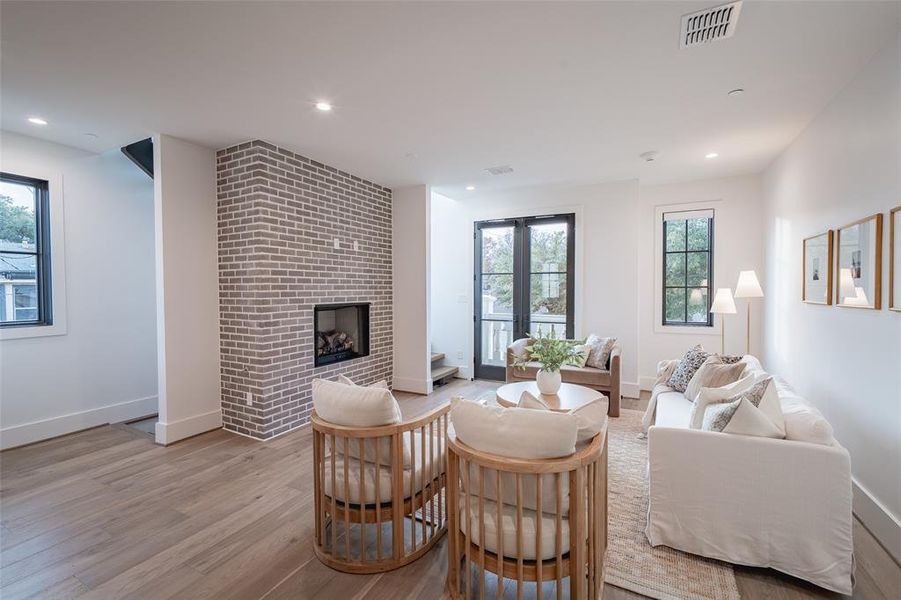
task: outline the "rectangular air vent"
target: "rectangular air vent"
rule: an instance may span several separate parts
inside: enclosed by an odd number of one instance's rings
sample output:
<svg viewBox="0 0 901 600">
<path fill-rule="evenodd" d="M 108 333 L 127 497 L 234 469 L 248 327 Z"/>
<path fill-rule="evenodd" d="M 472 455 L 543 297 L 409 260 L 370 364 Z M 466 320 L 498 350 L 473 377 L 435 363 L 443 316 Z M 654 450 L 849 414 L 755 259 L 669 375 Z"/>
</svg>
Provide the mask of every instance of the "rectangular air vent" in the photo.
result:
<svg viewBox="0 0 901 600">
<path fill-rule="evenodd" d="M 491 167 L 484 169 L 485 174 L 494 175 L 492 176 L 508 174 L 513 172 L 513 168 L 508 165 L 503 165 L 499 166 Z"/>
<path fill-rule="evenodd" d="M 682 16 L 680 46 L 685 48 L 733 37 L 741 9 L 742 1 L 733 2 Z"/>
</svg>

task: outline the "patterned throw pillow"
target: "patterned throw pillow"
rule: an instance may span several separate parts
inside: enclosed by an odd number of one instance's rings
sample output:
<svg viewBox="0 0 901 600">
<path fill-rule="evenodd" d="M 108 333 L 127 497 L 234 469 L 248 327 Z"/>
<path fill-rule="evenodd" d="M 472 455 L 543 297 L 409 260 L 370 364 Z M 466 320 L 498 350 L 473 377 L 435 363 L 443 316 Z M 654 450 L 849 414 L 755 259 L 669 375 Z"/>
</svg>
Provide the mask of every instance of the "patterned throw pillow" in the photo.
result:
<svg viewBox="0 0 901 600">
<path fill-rule="evenodd" d="M 572 366 L 581 367 L 585 367 L 591 350 L 590 346 L 586 344 L 578 344 L 574 346 L 574 350 L 578 355 L 577 363 Z"/>
<path fill-rule="evenodd" d="M 781 439 L 785 437 L 784 420 L 771 376 L 755 384 L 748 390 L 721 403 L 707 406 L 701 428 L 702 430 Z"/>
<path fill-rule="evenodd" d="M 616 337 L 600 338 L 594 334 L 590 334 L 584 344 L 591 347 L 586 364 L 588 366 L 604 370 L 608 370 L 608 363 L 611 352 L 616 342 Z"/>
<path fill-rule="evenodd" d="M 735 364 L 741 361 L 745 356 L 738 356 L 715 354 L 721 360 L 723 364 Z"/>
<path fill-rule="evenodd" d="M 685 392 L 688 385 L 695 373 L 708 358 L 710 354 L 703 350 L 701 344 L 696 346 L 687 351 L 675 368 L 666 385 L 680 392 Z"/>
</svg>

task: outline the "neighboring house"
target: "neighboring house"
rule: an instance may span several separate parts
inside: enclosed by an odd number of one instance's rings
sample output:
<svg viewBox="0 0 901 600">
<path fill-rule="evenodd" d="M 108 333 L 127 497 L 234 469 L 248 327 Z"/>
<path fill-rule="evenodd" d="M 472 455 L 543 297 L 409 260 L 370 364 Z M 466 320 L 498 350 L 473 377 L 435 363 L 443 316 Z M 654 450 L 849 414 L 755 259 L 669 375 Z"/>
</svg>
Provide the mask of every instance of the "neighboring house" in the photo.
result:
<svg viewBox="0 0 901 600">
<path fill-rule="evenodd" d="M 37 292 L 35 256 L 7 254 L 11 251 L 33 250 L 33 245 L 26 242 L 11 242 L 0 239 L 0 321 L 32 321 L 37 319 Z"/>
</svg>

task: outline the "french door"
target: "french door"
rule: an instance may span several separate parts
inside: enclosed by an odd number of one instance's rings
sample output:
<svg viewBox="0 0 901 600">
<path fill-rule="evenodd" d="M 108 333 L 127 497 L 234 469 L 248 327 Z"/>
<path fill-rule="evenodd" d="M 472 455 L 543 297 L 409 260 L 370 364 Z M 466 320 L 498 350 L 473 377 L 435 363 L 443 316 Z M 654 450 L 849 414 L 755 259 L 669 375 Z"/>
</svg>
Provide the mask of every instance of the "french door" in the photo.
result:
<svg viewBox="0 0 901 600">
<path fill-rule="evenodd" d="M 501 380 L 505 378 L 506 349 L 514 340 L 539 331 L 563 338 L 573 338 L 574 289 L 574 214 L 563 214 L 476 222 L 474 236 L 474 340 L 475 374 L 477 378 Z"/>
</svg>

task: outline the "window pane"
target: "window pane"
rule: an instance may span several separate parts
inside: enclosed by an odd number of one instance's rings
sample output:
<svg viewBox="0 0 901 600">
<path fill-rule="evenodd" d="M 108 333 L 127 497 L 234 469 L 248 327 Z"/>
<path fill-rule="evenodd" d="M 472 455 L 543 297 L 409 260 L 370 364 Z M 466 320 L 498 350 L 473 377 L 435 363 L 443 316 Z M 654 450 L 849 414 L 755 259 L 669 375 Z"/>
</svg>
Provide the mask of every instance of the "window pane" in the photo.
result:
<svg viewBox="0 0 901 600">
<path fill-rule="evenodd" d="M 685 316 L 685 289 L 667 289 L 665 296 L 665 305 L 664 310 L 665 316 L 665 320 L 669 322 L 684 322 Z"/>
<path fill-rule="evenodd" d="M 666 286 L 685 286 L 685 254 L 681 253 L 669 254 L 665 255 L 666 264 L 665 265 L 665 278 Z"/>
<path fill-rule="evenodd" d="M 482 318 L 512 319 L 513 311 L 513 275 L 491 275 L 482 275 Z"/>
<path fill-rule="evenodd" d="M 482 228 L 482 273 L 513 273 L 513 255 L 514 227 L 508 227 Z"/>
<path fill-rule="evenodd" d="M 677 221 L 664 221 L 664 225 L 666 229 L 665 237 L 666 241 L 666 251 L 683 251 L 686 249 L 685 234 L 685 220 L 679 220 Z"/>
<path fill-rule="evenodd" d="M 687 285 L 691 287 L 707 287 L 708 273 L 708 252 L 692 252 L 687 254 Z"/>
<path fill-rule="evenodd" d="M 532 320 L 553 321 L 558 319 L 549 319 L 550 316 L 559 316 L 559 323 L 565 323 L 566 311 L 566 275 L 554 273 L 547 274 L 534 274 L 530 276 L 530 312 Z"/>
<path fill-rule="evenodd" d="M 534 273 L 554 271 L 565 272 L 567 263 L 567 223 L 548 223 L 550 224 L 533 225 L 529 227 L 530 242 L 530 270 Z"/>
<path fill-rule="evenodd" d="M 481 324 L 481 363 L 487 365 L 504 366 L 506 358 L 506 350 L 513 341 L 513 325 L 512 321 L 483 321 Z"/>
<path fill-rule="evenodd" d="M 5 296 L 2 304 L 3 310 L 0 314 L 0 322 L 32 321 L 37 319 L 36 257 L 32 255 L 23 255 L 4 253 L 0 253 L 0 292 Z"/>
<path fill-rule="evenodd" d="M 692 219 L 688 220 L 688 240 L 687 244 L 689 250 L 707 250 L 709 246 L 709 232 L 708 219 L 704 218 Z"/>
<path fill-rule="evenodd" d="M 35 212 L 36 202 L 36 190 L 33 186 L 9 181 L 0 181 L 0 250 L 17 250 L 34 251 L 36 238 Z"/>
<path fill-rule="evenodd" d="M 688 310 L 687 321 L 691 323 L 708 323 L 708 309 L 707 288 L 695 288 L 688 291 Z"/>
</svg>

